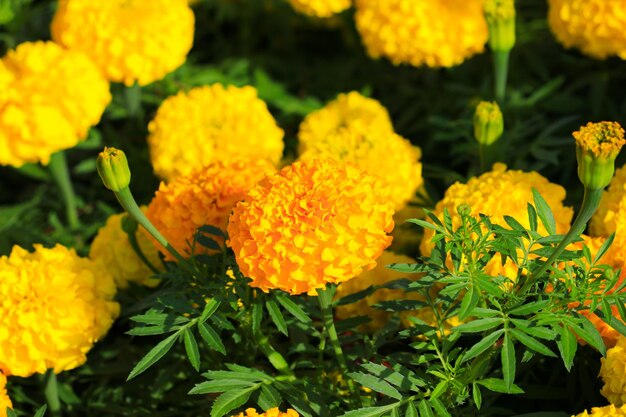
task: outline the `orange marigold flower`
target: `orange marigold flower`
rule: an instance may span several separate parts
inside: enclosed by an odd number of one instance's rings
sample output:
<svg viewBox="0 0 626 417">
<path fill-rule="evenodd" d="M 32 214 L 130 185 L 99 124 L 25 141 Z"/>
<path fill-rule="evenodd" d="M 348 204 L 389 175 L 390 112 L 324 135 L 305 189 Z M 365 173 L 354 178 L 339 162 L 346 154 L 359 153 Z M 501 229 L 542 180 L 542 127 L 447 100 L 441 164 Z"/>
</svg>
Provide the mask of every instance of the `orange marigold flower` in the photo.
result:
<svg viewBox="0 0 626 417">
<path fill-rule="evenodd" d="M 352 0 L 288 0 L 294 9 L 302 13 L 313 16 L 324 18 L 326 18 L 350 8 L 352 4 Z"/>
<path fill-rule="evenodd" d="M 12 403 L 7 393 L 6 388 L 7 379 L 4 374 L 0 371 L 0 417 L 8 417 L 6 412 L 7 408 L 12 408 Z"/>
<path fill-rule="evenodd" d="M 281 412 L 278 407 L 267 410 L 266 412 L 262 413 L 257 412 L 255 409 L 251 408 L 246 409 L 245 412 L 239 413 L 230 417 L 298 417 L 300 416 L 298 412 L 292 409 L 289 409 L 285 412 Z"/>
<path fill-rule="evenodd" d="M 529 228 L 527 209 L 527 204 L 533 202 L 532 188 L 536 189 L 543 197 L 553 211 L 556 222 L 556 231 L 561 234 L 565 233 L 569 228 L 573 214 L 572 208 L 564 206 L 565 190 L 562 186 L 552 183 L 536 172 L 526 172 L 515 170 L 507 170 L 506 165 L 499 163 L 493 165 L 492 171 L 485 173 L 478 177 L 473 177 L 465 184 L 458 182 L 449 187 L 442 200 L 438 202 L 433 212 L 438 218 L 443 219 L 443 213 L 446 208 L 452 219 L 452 223 L 455 228 L 460 225 L 461 218 L 457 211 L 458 205 L 465 204 L 470 205 L 473 216 L 478 217 L 481 213 L 490 216 L 492 223 L 505 226 L 504 216 L 508 215 L 516 219 L 524 226 Z M 516 277 L 517 267 L 509 260 L 506 265 L 502 266 L 500 257 L 494 257 L 486 267 L 485 271 L 491 275 L 501 274 L 510 278 Z M 431 240 L 434 235 L 433 229 L 425 229 L 420 248 L 423 256 L 429 256 L 434 246 Z M 547 233 L 541 224 L 538 229 L 540 233 Z"/>
<path fill-rule="evenodd" d="M 619 407 L 619 408 L 614 405 L 609 405 L 602 407 L 596 407 L 592 408 L 590 414 L 586 410 L 581 413 L 577 415 L 571 417 L 626 417 L 626 406 Z"/>
<path fill-rule="evenodd" d="M 414 66 L 449 67 L 461 64 L 465 59 L 483 51 L 488 38 L 488 30 L 483 10 L 483 0 L 356 0 L 356 24 L 369 54 L 375 58 L 386 56 L 395 64 L 407 63 Z"/>
<path fill-rule="evenodd" d="M 0 370 L 9 375 L 27 377 L 35 373 L 43 373 L 52 368 L 56 373 L 76 368 L 85 362 L 87 353 L 96 341 L 104 336 L 119 313 L 119 304 L 113 301 L 116 291 L 114 280 L 108 273 L 93 261 L 78 256 L 74 250 L 58 245 L 50 249 L 35 244 L 35 251 L 30 253 L 16 245 L 9 256 L 0 257 L 0 342 Z"/>
<path fill-rule="evenodd" d="M 399 210 L 414 196 L 416 191 L 422 184 L 422 166 L 420 162 L 421 151 L 407 140 L 394 133 L 388 112 L 377 100 L 364 97 L 357 92 L 343 94 L 323 108 L 308 115 L 300 126 L 299 136 L 300 144 L 300 159 L 304 160 L 325 158 L 339 160 L 350 163 L 367 173 L 378 176 L 387 185 L 384 189 L 395 208 Z"/>
<path fill-rule="evenodd" d="M 626 4 L 626 0 L 548 0 L 549 10 L 548 19 L 551 30 L 559 41 L 567 48 L 578 48 L 585 54 L 598 59 L 604 59 L 610 56 L 618 56 L 622 59 L 626 59 L 626 35 L 623 28 L 626 24 L 626 15 L 624 11 Z"/>
<path fill-rule="evenodd" d="M 157 286 L 161 280 L 153 278 L 154 273 L 141 259 L 132 246 L 127 233 L 123 230 L 122 221 L 127 215 L 123 213 L 113 215 L 108 218 L 105 225 L 99 229 L 97 234 L 92 243 L 90 250 L 89 257 L 112 275 L 118 288 L 124 289 L 128 287 L 130 281 L 150 287 Z M 139 226 L 135 234 L 138 246 L 148 262 L 156 268 L 162 266 L 157 249 L 143 228 Z"/>
<path fill-rule="evenodd" d="M 611 404 L 620 407 L 626 403 L 626 337 L 620 335 L 616 345 L 608 350 L 605 358 L 601 358 L 600 376 L 604 383 L 601 393 Z"/>
<path fill-rule="evenodd" d="M 217 160 L 227 160 L 241 156 L 245 156 L 266 159 L 276 165 L 281 161 L 283 150 L 283 130 L 278 127 L 265 102 L 258 98 L 256 88 L 249 86 L 239 87 L 215 85 L 195 88 L 187 92 L 182 92 L 165 100 L 161 105 L 148 127 L 150 133 L 148 140 L 153 167 L 157 175 L 167 181 L 207 165 Z"/>
<path fill-rule="evenodd" d="M 235 207 L 228 226 L 229 244 L 233 249 L 241 272 L 253 280 L 250 285 L 267 292 L 271 289 L 280 289 L 295 295 L 303 293 L 314 295 L 328 283 L 338 283 L 346 281 L 375 266 L 375 260 L 391 242 L 391 237 L 386 234 L 393 229 L 393 208 L 381 192 L 379 180 L 351 166 L 347 166 L 330 160 L 300 161 L 284 168 L 276 175 L 267 177 L 251 190 L 245 200 Z"/>
<path fill-rule="evenodd" d="M 147 217 L 177 251 L 185 256 L 191 256 L 191 247 L 196 231 L 200 226 L 209 225 L 225 230 L 230 213 L 235 204 L 240 201 L 253 186 L 264 177 L 275 172 L 274 166 L 266 160 L 239 157 L 228 162 L 218 161 L 180 177 L 167 184 L 162 182 L 146 212 Z M 157 244 L 167 260 L 175 260 L 169 252 Z M 195 254 L 208 250 L 197 246 L 193 249 Z"/>
<path fill-rule="evenodd" d="M 145 85 L 161 79 L 184 63 L 187 55 L 192 46 L 194 34 L 194 15 L 186 0 L 109 0 L 103 1 L 81 0 L 60 0 L 51 26 L 52 36 L 55 41 L 69 49 L 81 51 L 90 56 L 109 80 L 117 82 L 124 82 L 128 87 L 134 84 Z"/>
<path fill-rule="evenodd" d="M 55 152 L 70 148 L 86 138 L 90 128 L 99 122 L 104 111 L 111 99 L 108 83 L 88 57 L 79 52 L 66 50 L 52 42 L 27 42 L 10 51 L 0 61 L 0 165 L 22 166 L 26 163 L 37 163 L 48 164 L 51 155 Z"/>
</svg>

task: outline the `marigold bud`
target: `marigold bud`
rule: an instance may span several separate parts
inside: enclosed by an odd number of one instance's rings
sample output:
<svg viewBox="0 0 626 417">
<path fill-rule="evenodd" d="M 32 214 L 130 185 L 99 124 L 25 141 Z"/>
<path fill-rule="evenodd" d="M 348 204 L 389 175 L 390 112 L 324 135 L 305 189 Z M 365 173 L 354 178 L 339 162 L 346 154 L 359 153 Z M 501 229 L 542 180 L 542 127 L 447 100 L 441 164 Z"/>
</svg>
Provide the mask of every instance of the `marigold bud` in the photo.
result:
<svg viewBox="0 0 626 417">
<path fill-rule="evenodd" d="M 482 145 L 490 145 L 499 139 L 503 132 L 504 128 L 503 117 L 500 108 L 496 102 L 489 102 L 481 101 L 476 108 L 474 118 L 474 135 L 476 140 Z"/>
<path fill-rule="evenodd" d="M 493 51 L 502 52 L 507 52 L 511 50 L 515 43 L 515 11 L 514 0 L 487 0 L 484 6 L 484 10 L 489 32 L 489 46 Z"/>
<path fill-rule="evenodd" d="M 604 189 L 610 182 L 614 175 L 614 162 L 622 147 L 626 142 L 624 138 L 624 130 L 617 122 L 605 122 L 593 123 L 589 122 L 586 126 L 581 127 L 578 131 L 573 133 L 573 136 L 576 141 L 577 148 L 576 152 L 578 163 L 578 176 L 584 186 L 590 189 Z"/>
<path fill-rule="evenodd" d="M 96 165 L 97 166 L 97 170 L 105 186 L 116 193 L 127 188 L 130 184 L 131 174 L 125 153 L 118 149 L 110 147 L 105 147 L 104 151 L 99 154 Z"/>
</svg>

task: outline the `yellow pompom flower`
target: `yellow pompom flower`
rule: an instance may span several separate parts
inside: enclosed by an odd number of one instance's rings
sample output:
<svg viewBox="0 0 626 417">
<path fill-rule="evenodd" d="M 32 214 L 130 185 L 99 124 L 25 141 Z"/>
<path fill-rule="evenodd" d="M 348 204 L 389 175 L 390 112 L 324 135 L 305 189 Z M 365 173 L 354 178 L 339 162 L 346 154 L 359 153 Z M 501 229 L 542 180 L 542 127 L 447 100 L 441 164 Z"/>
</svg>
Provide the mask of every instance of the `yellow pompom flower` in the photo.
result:
<svg viewBox="0 0 626 417">
<path fill-rule="evenodd" d="M 612 404 L 602 407 L 596 407 L 592 408 L 590 414 L 586 410 L 581 413 L 577 415 L 571 417 L 626 417 L 626 406 L 619 407 L 619 408 Z"/>
<path fill-rule="evenodd" d="M 356 0 L 356 24 L 369 54 L 374 58 L 387 57 L 395 64 L 409 64 L 414 66 L 449 67 L 461 64 L 465 59 L 483 51 L 488 38 L 488 30 L 483 11 L 483 0 Z"/>
<path fill-rule="evenodd" d="M 6 386 L 7 380 L 4 374 L 0 371 L 0 417 L 6 417 L 7 413 L 6 412 L 7 408 L 12 408 L 12 403 L 8 395 L 6 390 Z"/>
<path fill-rule="evenodd" d="M 380 180 L 353 167 L 328 160 L 309 160 L 295 163 L 282 169 L 277 175 L 267 177 L 250 190 L 245 200 L 235 207 L 228 226 L 229 245 L 233 250 L 241 272 L 253 281 L 249 284 L 266 292 L 272 289 L 280 289 L 295 295 L 305 293 L 313 296 L 328 283 L 342 283 L 376 266 L 376 259 L 391 242 L 391 237 L 387 235 L 393 228 L 393 208 L 380 190 Z"/>
<path fill-rule="evenodd" d="M 604 59 L 610 56 L 616 56 L 626 60 L 626 34 L 623 29 L 626 24 L 626 15 L 624 11 L 626 7 L 626 0 L 549 0 L 549 10 L 548 19 L 551 30 L 559 41 L 567 48 L 577 48 L 587 55 L 597 59 Z"/>
<path fill-rule="evenodd" d="M 400 255 L 385 250 L 377 260 L 377 264 L 375 268 L 364 272 L 354 278 L 339 285 L 335 295 L 335 300 L 364 290 L 371 286 L 383 285 L 389 282 L 407 277 L 407 274 L 387 268 L 387 265 L 394 263 L 413 263 L 416 261 L 408 256 Z M 366 329 L 373 332 L 384 326 L 392 314 L 383 310 L 372 308 L 372 306 L 382 301 L 406 299 L 408 294 L 401 290 L 382 288 L 377 290 L 369 296 L 354 303 L 338 306 L 335 311 L 336 316 L 341 320 L 357 316 L 369 316 L 371 321 L 365 325 Z"/>
<path fill-rule="evenodd" d="M 246 409 L 245 411 L 234 415 L 230 417 L 299 417 L 300 415 L 298 412 L 292 409 L 289 409 L 285 412 L 281 412 L 278 407 L 265 411 L 267 412 L 261 413 L 257 412 L 255 409 L 251 408 Z"/>
<path fill-rule="evenodd" d="M 149 287 L 153 287 L 159 284 L 160 280 L 153 278 L 154 273 L 141 259 L 132 246 L 128 234 L 122 229 L 122 221 L 127 215 L 123 213 L 113 215 L 108 218 L 104 226 L 100 228 L 91 246 L 89 257 L 112 275 L 118 288 L 123 289 L 128 288 L 130 281 Z M 139 248 L 147 260 L 153 267 L 158 268 L 161 264 L 157 249 L 144 230 L 139 226 L 135 235 Z"/>
<path fill-rule="evenodd" d="M 288 0 L 294 9 L 301 13 L 322 18 L 330 17 L 347 9 L 352 6 L 352 0 Z"/>
<path fill-rule="evenodd" d="M 55 41 L 69 49 L 81 51 L 90 56 L 109 80 L 116 82 L 124 82 L 128 87 L 136 83 L 143 86 L 161 79 L 184 63 L 193 42 L 195 17 L 186 0 L 109 0 L 103 1 L 81 0 L 60 0 L 51 26 L 52 36 Z"/>
<path fill-rule="evenodd" d="M 66 50 L 52 42 L 27 42 L 8 52 L 0 61 L 0 151 L 0 165 L 10 165 L 18 167 L 26 163 L 38 163 L 47 164 L 52 153 L 73 147 L 87 136 L 89 128 L 98 123 L 111 98 L 108 82 L 104 79 L 95 65 L 82 53 Z"/>
<path fill-rule="evenodd" d="M 517 170 L 507 170 L 506 164 L 496 163 L 491 171 L 471 179 L 465 184 L 458 182 L 449 187 L 442 200 L 438 202 L 433 212 L 438 218 L 443 219 L 444 208 L 448 210 L 455 228 L 460 225 L 461 218 L 457 211 L 457 207 L 462 204 L 470 205 L 472 212 L 472 216 L 478 217 L 481 213 L 489 216 L 492 223 L 505 226 L 504 216 L 508 215 L 514 218 L 525 227 L 530 228 L 528 219 L 527 208 L 528 203 L 533 203 L 532 188 L 536 189 L 546 201 L 553 212 L 556 223 L 556 232 L 560 234 L 566 233 L 569 228 L 573 214 L 572 208 L 562 205 L 566 194 L 565 189 L 561 186 L 550 182 L 537 172 L 525 172 Z M 510 278 L 516 275 L 517 268 L 510 262 L 502 267 L 500 257 L 494 257 L 486 267 L 486 272 L 491 275 L 501 274 Z M 433 248 L 432 238 L 435 232 L 431 229 L 425 229 L 420 248 L 423 256 L 429 256 Z M 547 233 L 543 225 L 539 225 L 538 229 L 540 233 Z"/>
<path fill-rule="evenodd" d="M 282 140 L 284 133 L 277 125 L 264 102 L 258 98 L 256 88 L 249 86 L 240 88 L 232 86 L 225 87 L 219 84 L 195 88 L 186 93 L 182 92 L 165 100 L 158 110 L 154 119 L 148 126 L 149 134 L 148 141 L 153 166 L 157 175 L 167 181 L 218 160 L 225 161 L 241 155 L 265 159 L 277 165 L 281 159 L 284 145 Z"/>
<path fill-rule="evenodd" d="M 191 256 L 190 244 L 193 242 L 196 231 L 200 226 L 210 225 L 225 231 L 230 213 L 235 204 L 242 200 L 246 194 L 255 184 L 266 176 L 275 173 L 275 168 L 271 163 L 263 159 L 237 158 L 228 162 L 218 161 L 180 177 L 168 184 L 162 183 L 148 207 L 146 214 L 153 224 L 176 250 L 184 256 Z M 160 248 L 167 260 L 174 260 L 171 254 L 163 248 Z M 195 246 L 195 254 L 206 252 L 206 248 Z"/>
<path fill-rule="evenodd" d="M 89 259 L 78 257 L 74 250 L 58 245 L 50 249 L 35 244 L 35 250 L 31 253 L 16 245 L 9 256 L 0 257 L 0 342 L 0 369 L 7 375 L 27 377 L 35 373 L 43 373 L 52 368 L 57 373 L 75 368 L 85 362 L 87 353 L 96 341 L 104 336 L 119 313 L 119 304 L 113 301 L 116 291 L 114 280 L 105 270 Z"/>
<path fill-rule="evenodd" d="M 322 158 L 340 160 L 352 164 L 367 173 L 378 176 L 386 185 L 384 189 L 395 209 L 399 210 L 414 196 L 416 191 L 423 182 L 422 176 L 421 153 L 420 149 L 411 145 L 409 141 L 394 133 L 388 112 L 377 100 L 364 97 L 355 91 L 348 94 L 343 94 L 323 108 L 308 115 L 302 123 L 299 130 L 300 150 L 300 160 L 308 160 Z"/>
<path fill-rule="evenodd" d="M 603 381 L 604 385 L 600 392 L 611 404 L 620 407 L 626 403 L 626 337 L 620 335 L 615 346 L 607 350 L 606 357 L 601 359 L 601 366 L 599 375 Z"/>
</svg>

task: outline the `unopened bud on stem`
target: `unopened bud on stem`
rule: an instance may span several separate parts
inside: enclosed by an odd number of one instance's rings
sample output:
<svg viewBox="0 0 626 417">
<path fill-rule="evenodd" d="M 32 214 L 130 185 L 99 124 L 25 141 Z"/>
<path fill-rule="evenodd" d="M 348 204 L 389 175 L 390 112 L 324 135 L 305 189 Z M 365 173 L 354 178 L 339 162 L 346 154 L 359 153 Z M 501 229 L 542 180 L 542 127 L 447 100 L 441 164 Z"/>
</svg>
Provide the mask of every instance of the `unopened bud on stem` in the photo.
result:
<svg viewBox="0 0 626 417">
<path fill-rule="evenodd" d="M 131 174 L 125 153 L 117 148 L 105 147 L 104 151 L 99 154 L 96 164 L 98 173 L 106 187 L 114 192 L 118 192 L 129 187 L 131 176 Z"/>
</svg>

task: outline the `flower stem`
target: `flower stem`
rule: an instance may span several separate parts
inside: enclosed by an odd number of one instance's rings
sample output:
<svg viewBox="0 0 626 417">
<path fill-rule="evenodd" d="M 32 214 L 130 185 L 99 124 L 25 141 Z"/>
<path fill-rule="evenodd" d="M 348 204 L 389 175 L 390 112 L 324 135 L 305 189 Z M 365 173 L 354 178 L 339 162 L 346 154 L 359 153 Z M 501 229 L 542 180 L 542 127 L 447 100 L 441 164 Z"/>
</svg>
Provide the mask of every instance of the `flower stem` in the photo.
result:
<svg viewBox="0 0 626 417">
<path fill-rule="evenodd" d="M 272 365 L 277 370 L 282 374 L 290 377 L 295 379 L 293 372 L 289 366 L 283 355 L 278 352 L 274 348 L 269 342 L 268 338 L 264 335 L 259 332 L 256 333 L 255 336 L 258 346 L 268 359 Z"/>
<path fill-rule="evenodd" d="M 60 191 L 65 204 L 67 222 L 71 230 L 77 230 L 80 226 L 76 204 L 76 198 L 70 176 L 64 151 L 54 153 L 51 157 L 48 167 L 51 174 Z"/>
<path fill-rule="evenodd" d="M 583 201 L 581 208 L 569 231 L 545 263 L 536 271 L 531 274 L 521 290 L 523 294 L 555 261 L 561 254 L 569 244 L 585 230 L 587 224 L 596 210 L 601 200 L 603 189 L 590 189 L 585 186 Z"/>
<path fill-rule="evenodd" d="M 61 405 L 58 393 L 58 387 L 56 374 L 55 374 L 53 369 L 48 369 L 44 377 L 44 394 L 50 411 L 53 416 L 59 416 L 61 409 Z"/>
<path fill-rule="evenodd" d="M 349 389 L 355 399 L 361 399 L 352 379 L 347 375 L 348 371 L 347 363 L 338 337 L 333 317 L 332 302 L 334 291 L 330 286 L 324 289 L 318 290 L 318 298 L 324 326 L 340 368 L 341 373 L 346 381 Z"/>
<path fill-rule="evenodd" d="M 495 96 L 496 100 L 500 103 L 504 100 L 506 93 L 507 80 L 508 74 L 509 59 L 510 51 L 494 51 L 493 54 L 494 69 L 495 91 Z"/>
</svg>

